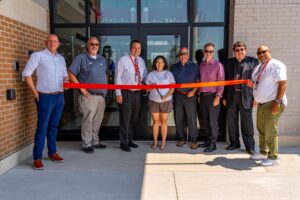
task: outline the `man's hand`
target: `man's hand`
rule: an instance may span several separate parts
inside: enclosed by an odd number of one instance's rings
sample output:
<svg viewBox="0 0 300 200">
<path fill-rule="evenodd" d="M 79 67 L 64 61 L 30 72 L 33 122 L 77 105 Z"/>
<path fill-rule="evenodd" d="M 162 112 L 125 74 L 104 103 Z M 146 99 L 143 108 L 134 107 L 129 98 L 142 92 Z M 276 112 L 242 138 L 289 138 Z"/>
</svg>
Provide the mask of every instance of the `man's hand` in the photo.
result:
<svg viewBox="0 0 300 200">
<path fill-rule="evenodd" d="M 39 99 L 39 95 L 37 91 L 35 91 L 37 90 L 33 91 L 34 97 L 38 103 Z"/>
<path fill-rule="evenodd" d="M 215 107 L 219 105 L 220 103 L 220 97 L 218 96 L 216 96 L 213 101 L 213 106 Z"/>
<path fill-rule="evenodd" d="M 281 104 L 276 102 L 272 102 L 272 115 L 275 115 L 279 113 L 280 107 Z"/>
<path fill-rule="evenodd" d="M 82 94 L 86 97 L 87 97 L 91 94 L 88 92 L 89 91 L 84 88 L 81 88 L 80 90 Z"/>
<path fill-rule="evenodd" d="M 254 87 L 254 83 L 250 80 L 247 80 L 246 85 L 251 88 L 253 88 Z"/>
<path fill-rule="evenodd" d="M 257 105 L 257 103 L 254 99 L 252 102 L 252 106 L 254 109 Z"/>
<path fill-rule="evenodd" d="M 118 104 L 122 104 L 123 99 L 122 96 L 123 95 L 120 95 L 116 97 L 116 100 Z"/>
<path fill-rule="evenodd" d="M 224 98 L 222 101 L 222 104 L 226 107 L 227 106 L 227 102 Z"/>
<path fill-rule="evenodd" d="M 186 96 L 189 97 L 189 98 L 194 96 L 195 92 L 193 91 L 191 91 L 187 93 Z"/>
</svg>

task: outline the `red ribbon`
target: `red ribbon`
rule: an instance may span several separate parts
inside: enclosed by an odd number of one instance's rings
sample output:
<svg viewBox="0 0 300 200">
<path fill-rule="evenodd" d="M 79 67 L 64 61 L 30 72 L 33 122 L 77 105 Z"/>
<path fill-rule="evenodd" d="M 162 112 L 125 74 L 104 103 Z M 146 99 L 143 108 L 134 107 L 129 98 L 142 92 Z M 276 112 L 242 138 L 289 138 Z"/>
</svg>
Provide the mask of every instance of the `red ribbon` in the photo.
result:
<svg viewBox="0 0 300 200">
<path fill-rule="evenodd" d="M 222 86 L 231 85 L 246 84 L 250 87 L 252 82 L 249 80 L 231 80 L 229 81 L 208 82 L 189 83 L 179 84 L 170 84 L 150 85 L 124 85 L 104 84 L 97 84 L 77 83 L 64 83 L 64 88 L 71 88 L 78 89 L 82 88 L 91 89 L 105 89 L 109 90 L 120 89 L 124 90 L 135 89 L 154 89 L 175 88 L 194 88 L 205 87 Z"/>
</svg>

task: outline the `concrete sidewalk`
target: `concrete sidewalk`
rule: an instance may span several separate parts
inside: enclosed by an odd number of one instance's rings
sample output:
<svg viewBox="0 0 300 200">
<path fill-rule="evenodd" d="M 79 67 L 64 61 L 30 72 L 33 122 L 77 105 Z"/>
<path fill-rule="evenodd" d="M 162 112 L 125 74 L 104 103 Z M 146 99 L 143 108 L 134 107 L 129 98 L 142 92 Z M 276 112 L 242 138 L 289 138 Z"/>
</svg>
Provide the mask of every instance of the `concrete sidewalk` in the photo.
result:
<svg viewBox="0 0 300 200">
<path fill-rule="evenodd" d="M 92 154 L 86 154 L 80 151 L 80 142 L 58 142 L 59 151 L 65 159 L 65 163 L 55 163 L 45 158 L 44 161 L 45 169 L 40 171 L 32 170 L 32 158 L 28 159 L 6 173 L 0 176 L 0 200 L 7 200 L 99 200 L 133 200 L 137 199 L 150 200 L 190 200 L 203 199 L 230 200 L 234 199 L 253 200 L 259 199 L 266 200 L 300 199 L 300 147 L 286 147 L 280 149 L 281 165 L 273 167 L 264 168 L 249 160 L 249 156 L 242 150 L 228 151 L 224 150 L 227 144 L 218 143 L 218 150 L 212 153 L 203 153 L 203 149 L 192 150 L 186 145 L 182 148 L 175 147 L 175 143 L 169 142 L 165 151 L 150 150 L 150 142 L 142 142 L 138 143 L 140 147 L 129 153 L 120 151 L 118 142 L 104 142 L 109 148 L 102 150 L 97 150 Z"/>
</svg>

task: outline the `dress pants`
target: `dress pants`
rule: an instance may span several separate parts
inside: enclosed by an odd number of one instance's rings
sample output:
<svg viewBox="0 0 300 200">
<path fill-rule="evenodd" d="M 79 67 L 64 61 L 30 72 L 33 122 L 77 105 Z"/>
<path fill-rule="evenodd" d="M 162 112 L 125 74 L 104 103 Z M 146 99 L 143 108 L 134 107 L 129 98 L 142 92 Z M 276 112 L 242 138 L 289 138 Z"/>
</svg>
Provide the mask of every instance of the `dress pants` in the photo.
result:
<svg viewBox="0 0 300 200">
<path fill-rule="evenodd" d="M 243 105 L 242 99 L 241 92 L 235 92 L 233 99 L 233 103 L 227 105 L 229 105 L 227 110 L 228 122 L 228 126 L 230 142 L 231 144 L 236 146 L 240 146 L 239 135 L 239 116 L 240 114 L 241 122 L 241 128 L 242 138 L 246 148 L 246 150 L 254 150 L 255 148 L 254 134 L 253 125 L 252 108 L 248 109 L 245 109 Z"/>
<path fill-rule="evenodd" d="M 176 135 L 178 140 L 184 140 L 184 136 L 186 125 L 188 129 L 188 133 L 191 138 L 192 143 L 193 142 L 197 142 L 198 133 L 197 130 L 197 96 L 195 95 L 192 97 L 187 97 L 186 95 L 178 93 L 174 93 L 174 100 L 173 98 L 174 104 L 174 113 L 176 128 Z"/>
<path fill-rule="evenodd" d="M 121 105 L 119 105 L 120 110 L 119 115 L 120 113 L 120 121 L 119 132 L 120 140 L 121 144 L 126 145 L 128 145 L 130 141 L 132 143 L 134 131 L 137 125 L 138 120 L 141 107 L 141 92 L 139 91 L 122 90 L 122 93 L 123 101 Z"/>
<path fill-rule="evenodd" d="M 217 141 L 219 131 L 218 124 L 218 118 L 220 107 L 220 105 L 216 106 L 213 106 L 213 102 L 216 95 L 216 93 L 201 93 L 200 100 L 200 105 L 202 105 L 203 116 L 204 124 L 204 128 L 208 136 L 207 141 L 208 142 L 211 144 L 215 144 Z"/>
<path fill-rule="evenodd" d="M 99 133 L 100 127 L 102 122 L 105 109 L 105 100 L 104 96 L 98 95 L 90 95 L 87 97 L 81 94 L 79 97 L 79 110 L 82 115 L 81 128 L 82 147 L 84 148 L 99 144 Z"/>
<path fill-rule="evenodd" d="M 61 116 L 63 111 L 64 103 L 64 94 L 62 93 L 60 94 L 39 94 L 39 100 L 40 101 L 36 102 L 37 106 L 37 112 L 38 118 L 37 127 L 34 140 L 33 156 L 33 160 L 42 159 L 42 153 L 44 148 L 45 142 L 45 137 L 47 136 L 48 155 L 51 155 L 57 152 L 56 146 L 57 130 Z"/>
</svg>

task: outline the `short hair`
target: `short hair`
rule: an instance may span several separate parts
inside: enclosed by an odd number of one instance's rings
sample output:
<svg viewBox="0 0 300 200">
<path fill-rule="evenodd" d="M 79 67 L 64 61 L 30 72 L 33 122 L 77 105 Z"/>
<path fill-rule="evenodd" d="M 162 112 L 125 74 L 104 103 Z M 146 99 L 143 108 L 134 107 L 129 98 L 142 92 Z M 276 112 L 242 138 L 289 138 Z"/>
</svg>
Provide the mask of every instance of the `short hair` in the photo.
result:
<svg viewBox="0 0 300 200">
<path fill-rule="evenodd" d="M 163 70 L 166 70 L 168 68 L 168 64 L 167 60 L 164 56 L 160 55 L 158 56 L 156 56 L 153 61 L 152 68 L 155 70 L 157 70 L 156 63 L 158 59 L 162 59 L 164 63 L 164 67 Z"/>
<path fill-rule="evenodd" d="M 139 43 L 141 46 L 141 41 L 137 40 L 132 40 L 130 43 L 130 49 L 131 49 L 133 44 L 135 43 Z"/>
<path fill-rule="evenodd" d="M 233 49 L 234 51 L 236 47 L 245 47 L 243 48 L 247 49 L 247 47 L 245 43 L 240 41 L 238 41 L 233 44 Z"/>
<path fill-rule="evenodd" d="M 205 50 L 206 47 L 211 46 L 214 48 L 216 46 L 212 43 L 206 43 L 203 48 Z"/>
</svg>

